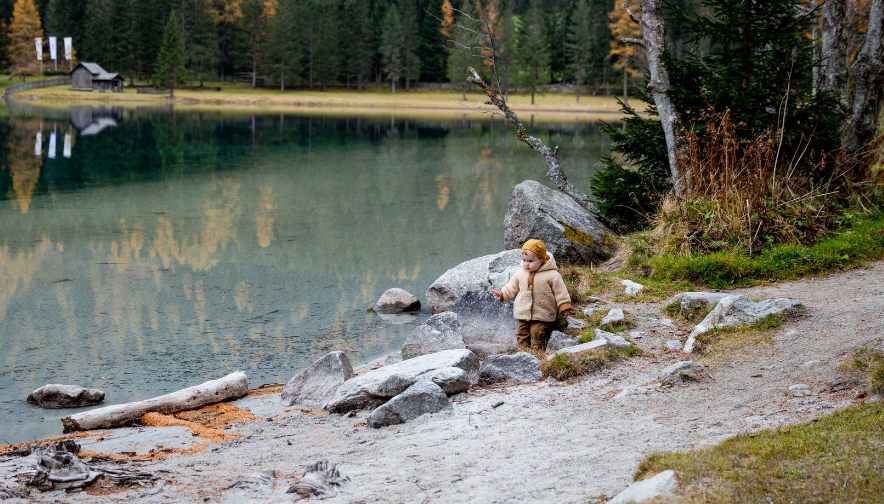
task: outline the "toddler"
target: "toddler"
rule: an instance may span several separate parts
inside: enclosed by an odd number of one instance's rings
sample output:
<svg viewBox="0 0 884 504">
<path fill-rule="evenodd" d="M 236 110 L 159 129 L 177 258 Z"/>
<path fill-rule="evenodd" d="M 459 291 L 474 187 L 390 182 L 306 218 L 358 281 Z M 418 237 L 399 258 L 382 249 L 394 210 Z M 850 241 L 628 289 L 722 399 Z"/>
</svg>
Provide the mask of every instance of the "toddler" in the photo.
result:
<svg viewBox="0 0 884 504">
<path fill-rule="evenodd" d="M 531 239 L 524 243 L 521 250 L 521 268 L 500 291 L 491 291 L 498 301 L 507 302 L 514 299 L 514 316 L 517 320 L 517 340 L 519 345 L 545 351 L 551 325 L 555 321 L 557 311 L 568 317 L 572 308 L 569 294 L 552 255 L 548 253 L 543 241 Z"/>
</svg>

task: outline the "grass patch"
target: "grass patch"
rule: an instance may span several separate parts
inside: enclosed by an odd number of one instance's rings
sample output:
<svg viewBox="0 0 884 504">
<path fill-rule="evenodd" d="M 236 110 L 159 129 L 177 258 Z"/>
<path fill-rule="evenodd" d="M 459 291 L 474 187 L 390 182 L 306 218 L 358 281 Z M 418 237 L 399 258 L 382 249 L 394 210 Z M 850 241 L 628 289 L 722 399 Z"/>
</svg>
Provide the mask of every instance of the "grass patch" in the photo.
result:
<svg viewBox="0 0 884 504">
<path fill-rule="evenodd" d="M 705 357 L 713 359 L 726 359 L 745 352 L 748 347 L 769 346 L 774 343 L 773 330 L 782 326 L 783 320 L 781 316 L 776 314 L 771 314 L 760 319 L 754 324 L 748 326 L 715 328 L 696 336 L 694 350 Z"/>
<path fill-rule="evenodd" d="M 652 454 L 639 464 L 635 479 L 669 469 L 676 470 L 685 490 L 678 502 L 686 504 L 701 503 L 765 503 L 769 502 L 828 503 L 881 502 L 884 491 L 884 443 L 884 404 L 872 403 L 846 409 L 802 424 L 786 426 L 738 436 L 708 449 L 668 454 Z"/>
<path fill-rule="evenodd" d="M 735 252 L 719 252 L 697 257 L 681 257 L 674 254 L 666 254 L 653 257 L 648 260 L 652 270 L 650 278 L 663 281 L 691 281 L 713 288 L 722 288 L 753 285 L 765 281 L 792 279 L 809 275 L 825 273 L 860 266 L 865 261 L 881 259 L 884 255 L 884 215 L 857 217 L 853 226 L 844 230 L 832 237 L 820 240 L 810 245 L 785 244 L 773 247 L 753 256 Z"/>
<path fill-rule="evenodd" d="M 840 369 L 847 372 L 860 373 L 867 379 L 869 391 L 874 394 L 884 395 L 884 354 L 880 350 L 864 347 L 862 347 L 854 351 L 854 355 L 840 366 Z"/>
<path fill-rule="evenodd" d="M 692 322 L 698 322 L 704 319 L 714 308 L 714 306 L 706 306 L 700 302 L 691 305 L 687 311 L 684 310 L 680 301 L 675 301 L 666 305 L 662 310 L 664 314 L 672 318 L 681 317 Z"/>
<path fill-rule="evenodd" d="M 541 364 L 541 371 L 545 377 L 552 377 L 558 380 L 565 380 L 599 371 L 621 357 L 622 353 L 617 351 L 611 345 L 578 353 L 563 353 L 554 355 Z"/>
<path fill-rule="evenodd" d="M 607 291 L 614 285 L 614 276 L 609 272 L 599 270 L 592 267 L 584 266 L 567 265 L 560 267 L 560 272 L 574 303 L 585 303 L 589 297 L 594 296 Z"/>
</svg>

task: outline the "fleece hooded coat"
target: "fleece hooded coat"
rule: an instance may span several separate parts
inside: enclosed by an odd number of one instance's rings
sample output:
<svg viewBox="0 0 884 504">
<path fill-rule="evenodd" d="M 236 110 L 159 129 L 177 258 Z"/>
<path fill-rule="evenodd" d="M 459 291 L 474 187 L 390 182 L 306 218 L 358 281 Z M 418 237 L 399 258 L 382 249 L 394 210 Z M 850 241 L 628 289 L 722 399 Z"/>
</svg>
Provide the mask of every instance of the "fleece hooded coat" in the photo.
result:
<svg viewBox="0 0 884 504">
<path fill-rule="evenodd" d="M 547 251 L 547 260 L 537 271 L 530 273 L 522 268 L 517 271 L 501 291 L 503 302 L 514 300 L 514 316 L 517 320 L 553 322 L 557 313 L 571 308 L 571 300 L 569 294 L 552 255 Z"/>
</svg>

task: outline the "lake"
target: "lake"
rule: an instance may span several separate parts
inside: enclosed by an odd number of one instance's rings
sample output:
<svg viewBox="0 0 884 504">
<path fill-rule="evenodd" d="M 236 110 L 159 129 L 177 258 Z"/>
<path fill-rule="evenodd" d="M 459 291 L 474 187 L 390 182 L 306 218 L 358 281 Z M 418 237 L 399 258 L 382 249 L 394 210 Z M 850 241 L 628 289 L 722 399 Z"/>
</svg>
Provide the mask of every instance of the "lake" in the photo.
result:
<svg viewBox="0 0 884 504">
<path fill-rule="evenodd" d="M 68 383 L 106 391 L 104 406 L 149 398 L 241 370 L 247 372 L 250 387 L 287 381 L 303 367 L 330 350 L 345 350 L 354 365 L 399 349 L 406 336 L 429 314 L 426 308 L 405 323 L 392 323 L 367 310 L 387 288 L 402 287 L 424 301 L 427 287 L 446 270 L 466 260 L 503 250 L 503 221 L 512 187 L 527 178 L 546 182 L 543 159 L 519 142 L 501 119 L 469 112 L 459 119 L 404 118 L 387 115 L 342 117 L 82 106 L 57 108 L 10 102 L 0 114 L 0 445 L 61 434 L 60 418 L 76 411 L 39 409 L 24 402 L 29 393 L 47 383 Z M 561 162 L 573 183 L 588 192 L 588 180 L 609 143 L 596 121 L 573 117 L 557 123 L 536 122 L 529 131 L 559 148 Z"/>
</svg>

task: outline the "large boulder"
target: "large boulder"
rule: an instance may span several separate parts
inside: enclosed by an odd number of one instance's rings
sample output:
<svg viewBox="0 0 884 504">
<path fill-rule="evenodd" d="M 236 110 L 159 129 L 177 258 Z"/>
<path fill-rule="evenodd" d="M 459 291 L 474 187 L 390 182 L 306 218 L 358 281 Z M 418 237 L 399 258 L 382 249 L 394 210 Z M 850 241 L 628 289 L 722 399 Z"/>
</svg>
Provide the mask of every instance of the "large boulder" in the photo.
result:
<svg viewBox="0 0 884 504">
<path fill-rule="evenodd" d="M 68 408 L 76 408 L 89 406 L 97 404 L 103 401 L 105 397 L 105 393 L 98 389 L 87 389 L 79 386 L 60 384 L 46 384 L 28 395 L 27 402 L 45 408 L 53 409 Z"/>
<path fill-rule="evenodd" d="M 692 352 L 696 337 L 714 328 L 742 326 L 753 324 L 766 316 L 774 314 L 793 314 L 798 312 L 803 306 L 800 302 L 786 298 L 769 299 L 756 303 L 742 295 L 723 297 L 715 307 L 691 332 L 684 348 L 684 352 L 688 353 Z"/>
<path fill-rule="evenodd" d="M 501 303 L 487 290 L 466 292 L 450 309 L 457 314 L 460 325 L 460 330 L 465 346 L 481 358 L 491 355 L 511 352 L 517 348 L 516 329 L 516 321 L 513 315 L 513 302 Z"/>
<path fill-rule="evenodd" d="M 389 314 L 420 310 L 421 305 L 417 297 L 406 291 L 400 288 L 391 288 L 384 292 L 373 307 L 374 311 L 378 313 Z"/>
<path fill-rule="evenodd" d="M 322 409 L 333 396 L 336 390 L 345 382 L 354 377 L 354 372 L 345 352 L 336 351 L 327 354 L 294 376 L 286 385 L 281 395 L 282 403 L 289 406 L 297 403 L 311 405 Z"/>
<path fill-rule="evenodd" d="M 480 380 L 490 384 L 507 381 L 523 383 L 536 382 L 542 379 L 539 360 L 528 352 L 520 352 L 513 355 L 492 355 L 482 361 L 479 372 Z"/>
<path fill-rule="evenodd" d="M 456 301 L 468 292 L 489 289 L 499 290 L 505 285 L 520 266 L 520 253 L 521 243 L 516 250 L 509 250 L 494 254 L 481 257 L 464 262 L 450 269 L 436 280 L 428 289 L 426 295 L 427 303 L 431 313 L 435 314 L 450 310 Z"/>
<path fill-rule="evenodd" d="M 547 187 L 535 181 L 527 180 L 517 185 L 512 192 L 504 222 L 504 243 L 507 248 L 520 248 L 525 241 L 532 238 L 542 240 L 559 264 L 586 264 L 603 262 L 615 254 L 617 249 L 615 235 L 572 198 L 559 191 Z"/>
<path fill-rule="evenodd" d="M 324 409 L 334 413 L 345 413 L 352 410 L 377 406 L 402 392 L 426 375 L 442 368 L 453 367 L 462 369 L 468 376 L 471 384 L 478 382 L 479 358 L 472 352 L 463 348 L 462 350 L 448 350 L 417 357 L 369 371 L 347 381 L 337 390 Z"/>
<path fill-rule="evenodd" d="M 436 384 L 429 380 L 421 379 L 391 400 L 374 410 L 367 419 L 368 426 L 374 428 L 391 425 L 400 424 L 426 414 L 438 412 L 450 407 L 450 403 L 445 392 Z"/>
<path fill-rule="evenodd" d="M 406 340 L 402 349 L 402 358 L 407 359 L 446 350 L 466 348 L 460 329 L 460 324 L 457 313 L 452 312 L 444 312 L 430 317 L 413 331 Z"/>
</svg>

